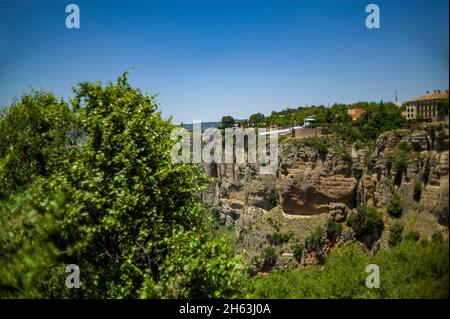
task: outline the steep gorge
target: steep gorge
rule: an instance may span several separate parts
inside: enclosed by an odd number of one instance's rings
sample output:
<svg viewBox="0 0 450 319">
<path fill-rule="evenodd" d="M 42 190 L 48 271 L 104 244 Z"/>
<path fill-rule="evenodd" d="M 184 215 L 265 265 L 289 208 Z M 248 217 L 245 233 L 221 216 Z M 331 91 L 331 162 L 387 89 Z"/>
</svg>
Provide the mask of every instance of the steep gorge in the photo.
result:
<svg viewBox="0 0 450 319">
<path fill-rule="evenodd" d="M 236 230 L 236 250 L 243 253 L 249 261 L 261 256 L 263 249 L 271 245 L 267 238 L 273 233 L 287 233 L 290 239 L 277 247 L 279 256 L 276 266 L 296 265 L 291 249 L 296 243 L 300 243 L 318 226 L 323 226 L 329 218 L 341 223 L 358 205 L 369 205 L 377 207 L 382 214 L 385 224 L 390 225 L 393 221 L 385 212 L 385 207 L 394 193 L 400 194 L 404 213 L 401 220 L 407 229 L 420 231 L 422 238 L 429 238 L 436 231 L 448 237 L 448 219 L 449 173 L 448 169 L 449 137 L 448 122 L 424 124 L 416 128 L 385 132 L 374 143 L 357 148 L 358 144 L 345 143 L 331 136 L 321 137 L 326 143 L 326 149 L 318 148 L 308 139 L 289 138 L 279 144 L 278 170 L 275 174 L 260 175 L 257 165 L 220 164 L 206 167 L 207 172 L 214 178 L 206 192 L 202 195 L 203 201 L 215 210 L 224 223 Z M 385 233 L 375 247 L 386 246 L 387 239 Z"/>
</svg>

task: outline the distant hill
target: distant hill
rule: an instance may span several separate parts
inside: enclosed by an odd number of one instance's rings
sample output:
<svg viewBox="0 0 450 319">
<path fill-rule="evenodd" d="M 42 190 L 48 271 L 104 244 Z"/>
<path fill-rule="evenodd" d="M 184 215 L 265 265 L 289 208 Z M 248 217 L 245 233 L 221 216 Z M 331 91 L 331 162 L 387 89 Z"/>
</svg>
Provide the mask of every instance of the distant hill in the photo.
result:
<svg viewBox="0 0 450 319">
<path fill-rule="evenodd" d="M 202 122 L 201 125 L 202 130 L 204 130 L 210 128 L 217 128 L 220 126 L 221 122 L 220 121 L 218 122 Z M 193 129 L 193 125 L 192 123 L 190 124 L 182 124 L 184 128 L 186 128 L 188 131 L 192 131 Z M 238 123 L 246 121 L 247 120 L 241 119 L 235 119 L 235 122 Z"/>
<path fill-rule="evenodd" d="M 222 122 L 202 122 L 201 125 L 202 130 L 209 128 L 218 128 L 221 123 Z M 187 129 L 188 131 L 192 131 L 193 129 L 193 125 L 192 123 L 190 124 L 183 124 L 183 127 Z"/>
</svg>

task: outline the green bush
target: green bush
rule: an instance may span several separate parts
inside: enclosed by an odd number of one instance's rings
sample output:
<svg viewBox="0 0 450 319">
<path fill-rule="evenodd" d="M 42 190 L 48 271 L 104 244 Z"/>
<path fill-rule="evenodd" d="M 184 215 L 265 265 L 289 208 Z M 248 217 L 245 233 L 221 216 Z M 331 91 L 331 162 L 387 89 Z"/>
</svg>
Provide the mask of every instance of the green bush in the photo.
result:
<svg viewBox="0 0 450 319">
<path fill-rule="evenodd" d="M 429 159 L 428 159 L 425 165 L 422 176 L 422 182 L 425 184 L 427 184 L 429 179 L 430 172 Z"/>
<path fill-rule="evenodd" d="M 420 201 L 422 190 L 422 186 L 420 182 L 419 182 L 414 185 L 413 193 L 413 197 L 416 202 Z"/>
<path fill-rule="evenodd" d="M 406 141 L 402 141 L 398 143 L 396 147 L 399 151 L 409 152 L 413 150 L 413 145 L 410 143 Z"/>
<path fill-rule="evenodd" d="M 388 242 L 390 247 L 396 246 L 397 245 L 402 241 L 403 225 L 402 225 L 399 223 L 395 223 L 390 227 L 389 232 L 390 230 L 389 240 Z"/>
<path fill-rule="evenodd" d="M 276 232 L 272 234 L 268 234 L 266 237 L 267 241 L 272 245 L 280 245 L 289 241 L 290 237 L 290 235 L 286 233 L 282 233 Z"/>
<path fill-rule="evenodd" d="M 48 176 L 61 166 L 64 159 L 68 157 L 69 151 L 76 141 L 75 117 L 69 108 L 68 104 L 57 99 L 53 94 L 42 91 L 33 91 L 29 94 L 24 94 L 21 99 L 0 113 L 0 199 L 14 192 L 23 190 L 34 182 L 36 178 Z"/>
<path fill-rule="evenodd" d="M 305 243 L 304 246 L 307 251 L 316 251 L 321 249 L 323 241 L 324 233 L 324 231 L 322 227 L 318 227 L 305 239 Z"/>
<path fill-rule="evenodd" d="M 397 194 L 392 195 L 389 202 L 387 207 L 387 211 L 389 215 L 396 218 L 401 217 L 402 213 L 402 204 L 400 196 L 396 193 Z"/>
<path fill-rule="evenodd" d="M 321 137 L 309 137 L 304 139 L 304 141 L 305 145 L 314 148 L 318 153 L 321 158 L 324 159 L 328 153 L 328 147 L 325 138 Z"/>
<path fill-rule="evenodd" d="M 355 213 L 350 215 L 347 220 L 348 227 L 351 227 L 357 238 L 366 244 L 366 246 L 371 247 L 375 241 L 379 239 L 381 235 L 384 228 L 384 224 L 381 216 L 378 211 L 374 207 L 368 206 L 360 206 Z"/>
<path fill-rule="evenodd" d="M 395 182 L 398 186 L 400 184 L 402 177 L 406 172 L 407 168 L 407 162 L 409 154 L 413 149 L 413 147 L 411 143 L 404 141 L 399 142 L 396 147 L 396 152 L 394 160 L 394 168 L 396 172 L 396 175 Z"/>
<path fill-rule="evenodd" d="M 343 147 L 339 147 L 338 149 L 337 147 L 336 153 L 343 162 L 351 163 L 352 162 L 352 158 L 351 155 L 347 149 L 348 148 Z"/>
<path fill-rule="evenodd" d="M 448 98 L 447 100 L 439 101 L 437 105 L 437 111 L 438 115 L 443 116 L 448 115 L 449 113 L 449 103 Z"/>
<path fill-rule="evenodd" d="M 394 168 L 396 172 L 396 176 L 395 181 L 397 185 L 399 185 L 401 181 L 402 177 L 406 172 L 407 167 L 407 163 L 408 153 L 403 150 L 399 150 L 395 156 L 394 161 Z"/>
<path fill-rule="evenodd" d="M 53 203 L 53 212 L 45 214 L 39 207 L 37 197 L 40 186 L 36 184 L 26 191 L 18 195 L 14 199 L 0 202 L 0 298 L 40 298 L 44 297 L 42 292 L 43 284 L 51 281 L 52 273 L 59 261 L 60 250 L 57 244 L 59 240 L 55 240 L 59 235 L 54 215 L 60 209 L 61 199 L 57 200 Z M 62 276 L 59 292 L 61 297 L 65 297 L 68 290 L 63 288 L 64 281 Z M 49 293 L 46 297 L 52 297 Z"/>
<path fill-rule="evenodd" d="M 266 271 L 270 271 L 275 265 L 277 261 L 278 257 L 276 251 L 273 247 L 266 247 L 263 252 L 263 270 Z"/>
<path fill-rule="evenodd" d="M 432 235 L 431 239 L 433 243 L 440 243 L 444 242 L 444 239 L 441 233 L 436 233 L 432 234 Z"/>
<path fill-rule="evenodd" d="M 342 224 L 332 220 L 328 220 L 326 227 L 326 230 L 327 238 L 332 241 L 336 241 L 338 239 L 342 232 L 343 227 Z"/>
<path fill-rule="evenodd" d="M 293 246 L 293 250 L 294 258 L 299 262 L 301 261 L 302 255 L 304 249 L 304 245 L 300 244 L 296 244 Z"/>
<path fill-rule="evenodd" d="M 433 206 L 431 210 L 432 214 L 436 216 L 438 223 L 444 226 L 448 227 L 449 225 L 449 207 L 448 194 L 447 192 L 447 197 L 443 196 L 438 202 L 438 203 Z"/>
<path fill-rule="evenodd" d="M 70 297 L 97 298 L 190 298 L 233 297 L 240 294 L 242 263 L 224 240 L 215 240 L 205 224 L 204 211 L 196 195 L 206 187 L 207 179 L 201 169 L 191 164 L 174 164 L 170 155 L 174 141 L 170 138 L 173 126 L 169 121 L 161 119 L 154 96 L 146 96 L 129 85 L 126 74 L 104 88 L 100 83 L 81 83 L 75 88 L 72 109 L 84 135 L 82 147 L 74 148 L 69 158 L 62 157 L 61 168 L 53 171 L 52 175 L 38 181 L 40 183 L 25 204 L 13 204 L 0 223 L 0 266 L 1 294 L 10 297 L 33 296 L 61 298 L 70 293 Z M 82 274 L 81 287 L 68 292 L 64 285 L 66 275 L 63 270 L 66 264 L 78 264 Z M 24 270 L 36 271 L 36 276 L 31 276 Z M 29 284 L 23 286 L 23 280 L 30 280 Z M 43 286 L 40 278 L 46 278 Z"/>
<path fill-rule="evenodd" d="M 420 240 L 420 232 L 416 231 L 411 231 L 404 236 L 404 240 L 412 240 L 412 241 L 416 242 Z"/>
<path fill-rule="evenodd" d="M 449 253 L 448 242 L 429 242 L 421 243 L 410 241 L 405 241 L 388 250 L 381 250 L 375 255 L 365 254 L 359 245 L 355 244 L 347 245 L 336 249 L 327 257 L 323 266 L 313 266 L 294 270 L 290 269 L 257 276 L 247 283 L 251 298 L 276 298 L 299 299 L 312 298 L 316 299 L 329 298 L 347 299 L 352 298 L 399 298 L 403 299 L 420 298 L 448 298 L 449 268 Z M 370 264 L 377 264 L 381 271 L 381 284 L 379 289 L 367 289 L 365 282 L 367 277 L 366 268 Z"/>
<path fill-rule="evenodd" d="M 270 210 L 277 206 L 278 202 L 276 189 L 272 189 L 269 196 L 269 210 Z"/>
</svg>

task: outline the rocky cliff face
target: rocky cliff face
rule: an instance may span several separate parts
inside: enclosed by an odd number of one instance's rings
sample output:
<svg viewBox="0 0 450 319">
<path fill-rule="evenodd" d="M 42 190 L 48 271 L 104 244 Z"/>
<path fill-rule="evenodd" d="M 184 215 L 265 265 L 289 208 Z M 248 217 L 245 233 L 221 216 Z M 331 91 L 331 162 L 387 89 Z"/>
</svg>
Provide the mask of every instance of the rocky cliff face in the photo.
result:
<svg viewBox="0 0 450 319">
<path fill-rule="evenodd" d="M 448 201 L 448 195 L 449 173 L 448 169 L 449 161 L 448 127 L 441 124 L 428 124 L 415 131 L 402 130 L 393 132 L 388 132 L 379 137 L 374 151 L 363 160 L 364 171 L 358 190 L 361 200 L 365 203 L 379 207 L 386 205 L 392 193 L 399 192 L 405 209 L 410 209 L 414 206 L 419 206 L 422 211 L 435 212 L 443 203 Z M 405 158 L 405 166 L 402 173 L 395 166 L 397 148 L 401 142 L 411 145 L 412 149 L 407 154 Z M 420 185 L 421 193 L 419 200 L 414 201 L 414 185 Z"/>
<path fill-rule="evenodd" d="M 304 145 L 303 141 L 294 139 L 283 144 L 280 157 L 280 169 L 277 178 L 276 188 L 280 206 L 286 214 L 299 215 L 314 215 L 329 212 L 330 204 L 336 202 L 343 203 L 350 208 L 354 208 L 356 204 L 358 182 L 361 175 L 361 164 L 351 157 L 351 148 L 341 145 L 331 149 L 322 156 L 313 148 Z"/>
<path fill-rule="evenodd" d="M 400 194 L 404 211 L 420 212 L 422 217 L 426 216 L 430 223 L 448 225 L 448 193 L 449 173 L 448 169 L 449 133 L 448 124 L 440 123 L 425 124 L 415 130 L 402 130 L 387 132 L 380 136 L 374 146 L 357 149 L 355 145 L 345 144 L 328 136 L 323 139 L 326 143 L 326 147 L 312 143 L 307 139 L 289 139 L 279 144 L 279 165 L 276 174 L 268 175 L 260 175 L 257 165 L 215 165 L 206 167 L 209 174 L 214 177 L 214 181 L 203 195 L 203 200 L 217 211 L 226 224 L 236 228 L 237 250 L 247 252 L 250 258 L 258 255 L 265 246 L 270 245 L 266 237 L 274 232 L 290 233 L 292 238 L 289 242 L 280 245 L 281 263 L 290 264 L 286 260 L 292 259 L 291 252 L 293 243 L 300 242 L 318 225 L 324 224 L 330 218 L 338 222 L 345 221 L 347 215 L 358 205 L 366 204 L 383 209 L 387 204 L 394 193 Z"/>
</svg>

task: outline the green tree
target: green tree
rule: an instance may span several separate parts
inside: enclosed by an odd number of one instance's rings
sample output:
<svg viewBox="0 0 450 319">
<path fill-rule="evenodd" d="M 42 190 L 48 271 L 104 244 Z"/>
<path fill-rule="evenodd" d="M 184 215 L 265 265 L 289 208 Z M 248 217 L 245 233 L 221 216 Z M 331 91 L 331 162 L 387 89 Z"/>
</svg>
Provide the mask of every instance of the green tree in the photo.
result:
<svg viewBox="0 0 450 319">
<path fill-rule="evenodd" d="M 422 186 L 420 182 L 418 182 L 414 185 L 413 196 L 414 200 L 418 202 L 419 201 L 420 201 L 422 190 Z"/>
<path fill-rule="evenodd" d="M 227 128 L 232 127 L 235 123 L 235 119 L 231 116 L 223 116 L 221 120 L 221 128 Z"/>
<path fill-rule="evenodd" d="M 306 237 L 305 241 L 304 246 L 307 251 L 317 251 L 321 249 L 323 242 L 324 232 L 323 228 L 319 226 L 312 233 Z"/>
<path fill-rule="evenodd" d="M 348 226 L 352 228 L 357 238 L 366 244 L 367 247 L 371 247 L 375 241 L 379 239 L 381 235 L 384 228 L 384 224 L 381 216 L 377 209 L 373 207 L 369 206 L 360 206 L 355 213 L 352 214 L 348 217 L 347 222 Z"/>
<path fill-rule="evenodd" d="M 55 219 L 57 213 L 61 203 L 60 199 L 56 198 L 51 207 L 49 212 L 39 206 L 39 185 L 35 184 L 28 190 L 15 196 L 9 200 L 0 201 L 0 298 L 34 298 L 51 297 L 51 295 L 42 293 L 45 284 L 52 281 L 52 272 L 57 271 L 57 266 L 61 251 L 58 243 L 60 238 Z M 64 289 L 64 269 L 59 296 L 64 298 L 68 289 Z"/>
<path fill-rule="evenodd" d="M 299 263 L 301 260 L 304 248 L 304 245 L 302 244 L 296 244 L 293 247 L 293 251 L 294 257 Z"/>
<path fill-rule="evenodd" d="M 327 238 L 333 242 L 337 240 L 342 233 L 343 228 L 342 225 L 342 224 L 330 219 L 330 220 L 327 221 L 326 230 Z"/>
<path fill-rule="evenodd" d="M 401 223 L 396 222 L 390 227 L 389 231 L 390 233 L 388 242 L 390 247 L 396 246 L 397 245 L 402 241 L 403 225 L 399 224 Z"/>
<path fill-rule="evenodd" d="M 390 216 L 398 218 L 399 217 L 402 215 L 402 204 L 400 196 L 398 193 L 396 193 L 392 195 L 388 204 L 387 211 Z"/>
<path fill-rule="evenodd" d="M 0 117 L 0 199 L 16 191 L 20 191 L 31 185 L 37 177 L 48 176 L 60 166 L 61 160 L 67 157 L 70 149 L 75 142 L 76 135 L 75 124 L 75 119 L 67 104 L 57 99 L 53 94 L 42 91 L 33 90 L 31 93 L 23 95 L 21 99 L 3 111 Z"/>
<path fill-rule="evenodd" d="M 439 101 L 437 104 L 437 111 L 438 115 L 443 116 L 448 115 L 449 113 L 449 103 L 448 98 L 447 100 Z"/>
<path fill-rule="evenodd" d="M 406 298 L 448 298 L 448 283 L 449 259 L 448 241 L 443 241 L 441 236 L 440 240 L 425 242 L 404 241 L 389 249 L 383 249 L 374 254 L 366 254 L 360 245 L 354 244 L 345 245 L 332 250 L 330 254 L 326 257 L 324 265 L 304 267 L 299 269 L 286 269 L 258 275 L 248 282 L 249 289 L 253 298 L 305 299 L 310 298 L 316 299 L 333 298 L 343 299 L 354 298 Z M 380 289 L 368 289 L 364 283 L 367 277 L 366 268 L 368 264 L 378 264 L 382 272 Z"/>
<path fill-rule="evenodd" d="M 66 274 L 62 271 L 65 264 L 77 264 L 82 270 L 83 277 L 80 288 L 70 293 L 72 297 L 119 298 L 181 298 L 233 297 L 240 293 L 239 285 L 242 266 L 238 257 L 234 257 L 229 245 L 222 240 L 215 240 L 212 234 L 206 231 L 204 211 L 196 196 L 206 185 L 207 178 L 199 167 L 189 164 L 176 164 L 171 161 L 170 154 L 173 142 L 169 137 L 174 126 L 168 121 L 163 120 L 156 107 L 155 96 L 146 96 L 129 85 L 126 72 L 117 82 L 104 86 L 99 83 L 81 83 L 74 90 L 73 109 L 80 122 L 80 128 L 85 135 L 83 144 L 74 150 L 70 157 L 62 161 L 63 168 L 44 180 L 33 198 L 33 206 L 43 224 L 33 225 L 38 229 L 53 225 L 57 232 L 50 237 L 38 236 L 32 231 L 32 236 L 42 240 L 41 246 L 57 246 L 56 258 L 53 263 L 49 257 L 45 274 L 35 278 L 48 278 L 48 284 L 38 288 L 42 296 L 62 297 L 67 290 L 63 287 Z M 7 241 L 8 245 L 17 242 L 17 247 L 0 246 L 0 265 L 13 265 L 7 261 L 12 259 L 25 260 L 38 258 L 33 255 L 14 256 L 14 252 L 27 251 L 25 246 L 14 236 Z M 11 282 L 20 283 L 24 275 L 18 272 L 10 272 Z M 20 215 L 28 225 L 33 222 L 25 214 L 31 208 L 25 208 Z M 12 221 L 8 219 L 0 224 L 0 230 L 5 230 Z M 10 291 L 20 295 L 21 287 L 12 285 Z"/>
<path fill-rule="evenodd" d="M 273 188 L 270 193 L 269 196 L 269 210 L 272 209 L 277 206 L 278 202 L 276 189 L 274 188 Z"/>
<path fill-rule="evenodd" d="M 405 241 L 406 240 L 410 240 L 416 242 L 420 240 L 420 232 L 414 230 L 412 231 L 411 231 L 404 236 Z"/>
<path fill-rule="evenodd" d="M 263 270 L 266 271 L 270 271 L 275 265 L 278 259 L 276 251 L 273 247 L 266 247 L 263 252 Z"/>
<path fill-rule="evenodd" d="M 263 123 L 265 118 L 264 114 L 260 113 L 254 113 L 256 114 L 252 114 L 249 119 L 249 122 L 256 125 Z"/>
</svg>

